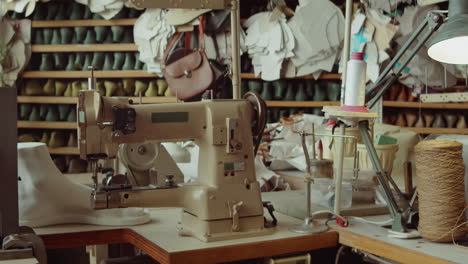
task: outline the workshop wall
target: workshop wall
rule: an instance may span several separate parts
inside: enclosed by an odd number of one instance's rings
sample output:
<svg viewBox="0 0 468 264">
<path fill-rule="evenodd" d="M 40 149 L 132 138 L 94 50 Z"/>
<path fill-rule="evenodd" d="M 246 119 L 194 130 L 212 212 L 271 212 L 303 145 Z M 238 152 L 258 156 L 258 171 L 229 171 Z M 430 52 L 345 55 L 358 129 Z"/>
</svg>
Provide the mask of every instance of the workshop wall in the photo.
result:
<svg viewBox="0 0 468 264">
<path fill-rule="evenodd" d="M 17 82 L 19 107 L 18 112 L 19 142 L 38 141 L 47 143 L 57 165 L 62 172 L 79 173 L 87 170 L 87 164 L 78 158 L 76 131 L 76 96 L 79 90 L 87 88 L 87 79 L 90 75 L 88 68 L 92 65 L 98 69 L 97 89 L 102 95 L 138 97 L 141 93 L 144 103 L 176 102 L 164 79 L 148 72 L 148 67 L 139 60 L 139 52 L 133 38 L 133 26 L 142 11 L 124 7 L 120 10 L 106 9 L 100 13 L 93 13 L 89 7 L 76 2 L 52 1 L 47 3 L 38 2 L 33 12 L 28 18 L 32 19 L 31 43 L 32 53 L 31 60 Z M 242 55 L 242 92 L 257 91 L 267 102 L 269 109 L 267 114 L 268 122 L 276 122 L 279 118 L 301 113 L 323 115 L 321 108 L 327 105 L 338 105 L 341 94 L 339 67 L 340 52 L 330 49 L 336 58 L 327 64 L 326 71 L 315 65 L 323 65 L 317 61 L 311 66 L 297 66 L 297 59 L 286 55 L 276 67 L 259 73 L 255 52 Z M 413 73 L 405 77 L 403 84 L 396 84 L 385 94 L 383 123 L 401 126 L 422 134 L 435 133 L 467 133 L 467 107 L 460 104 L 419 104 L 419 94 L 427 92 L 458 92 L 466 90 L 463 86 L 455 86 L 449 89 L 435 85 L 430 87 L 415 80 L 422 80 L 424 76 Z M 384 9 L 383 15 L 376 16 L 392 28 L 412 20 L 411 15 L 423 12 L 427 7 L 416 7 L 405 1 L 397 1 L 398 5 L 392 6 L 370 1 L 369 6 L 363 6 L 356 0 L 354 6 L 356 18 L 363 7 L 370 12 L 365 16 L 371 20 L 376 18 L 369 14 L 375 8 Z M 256 0 L 241 3 L 242 22 L 247 35 L 246 40 L 247 50 L 254 50 L 257 46 L 248 46 L 249 38 L 261 38 L 265 34 L 255 33 L 253 15 L 273 9 L 277 1 Z M 298 1 L 285 1 L 289 9 L 283 10 L 284 18 L 282 26 L 284 33 L 290 28 L 295 32 L 293 24 L 298 22 L 302 9 L 297 9 Z M 383 47 L 377 33 L 374 41 L 366 40 L 367 47 L 373 47 L 375 41 L 380 52 L 385 51 L 390 57 L 401 42 L 398 37 L 389 38 Z M 331 20 L 341 25 L 345 1 L 332 1 L 322 0 L 306 5 L 330 6 L 338 20 Z M 450 84 L 463 84 L 463 73 L 456 74 L 450 71 L 450 76 L 458 76 L 449 80 Z M 6 15 L 16 19 L 24 18 L 24 13 L 10 12 Z M 288 70 L 293 62 L 295 69 L 293 76 Z M 414 67 L 424 62 L 416 59 Z M 363 24 L 361 30 L 368 30 L 367 24 Z M 270 75 L 279 68 L 279 75 Z M 319 70 L 308 74 L 300 72 L 315 70 Z M 370 48 L 366 48 L 367 54 L 372 54 Z M 309 58 L 318 58 L 310 52 Z M 315 36 L 315 42 L 321 39 Z M 331 56 L 325 56 L 326 61 Z"/>
</svg>

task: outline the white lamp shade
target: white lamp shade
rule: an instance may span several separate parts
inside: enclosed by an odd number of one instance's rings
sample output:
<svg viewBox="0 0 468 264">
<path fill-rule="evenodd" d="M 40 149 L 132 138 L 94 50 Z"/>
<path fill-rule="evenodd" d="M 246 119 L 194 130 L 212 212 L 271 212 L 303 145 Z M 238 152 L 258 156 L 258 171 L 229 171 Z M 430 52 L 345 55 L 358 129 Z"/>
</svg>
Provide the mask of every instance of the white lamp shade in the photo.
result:
<svg viewBox="0 0 468 264">
<path fill-rule="evenodd" d="M 468 64 L 468 36 L 461 36 L 457 37 L 448 39 L 440 41 L 432 45 L 428 50 L 428 55 L 433 59 L 440 62 L 450 64 Z"/>
</svg>

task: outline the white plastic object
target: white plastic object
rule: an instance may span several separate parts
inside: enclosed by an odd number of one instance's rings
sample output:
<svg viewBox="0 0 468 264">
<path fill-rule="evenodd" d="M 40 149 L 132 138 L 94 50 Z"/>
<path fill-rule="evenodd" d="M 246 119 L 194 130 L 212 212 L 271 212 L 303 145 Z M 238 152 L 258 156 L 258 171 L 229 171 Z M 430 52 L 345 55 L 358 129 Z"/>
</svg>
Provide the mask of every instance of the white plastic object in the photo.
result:
<svg viewBox="0 0 468 264">
<path fill-rule="evenodd" d="M 60 173 L 51 158 L 45 143 L 18 143 L 18 174 L 19 180 L 18 184 L 19 212 L 20 225 L 32 227 L 37 227 L 60 224 L 74 223 L 104 225 L 114 226 L 117 225 L 136 225 L 146 223 L 150 221 L 150 217 L 148 213 L 142 209 L 138 208 L 124 208 L 100 210 L 92 210 L 90 200 L 92 188 L 87 186 L 73 182 Z"/>
<path fill-rule="evenodd" d="M 409 232 L 401 233 L 403 232 L 398 232 L 390 230 L 388 232 L 388 237 L 394 238 L 407 239 L 421 238 L 421 236 L 417 230 L 411 229 L 413 230 L 409 230 Z"/>
<path fill-rule="evenodd" d="M 316 178 L 312 184 L 311 193 L 311 202 L 330 209 L 334 208 L 335 190 L 335 185 L 333 179 L 325 178 Z M 350 208 L 352 204 L 352 198 L 353 190 L 351 182 L 345 180 L 342 183 L 341 195 L 340 199 L 341 201 L 340 205 L 341 209 L 345 208 Z"/>
<path fill-rule="evenodd" d="M 352 55 L 351 60 L 348 61 L 347 66 L 346 82 L 345 91 L 345 106 L 364 106 L 364 95 L 366 80 L 366 63 L 364 60 L 364 53 L 360 52 L 353 52 Z"/>
</svg>

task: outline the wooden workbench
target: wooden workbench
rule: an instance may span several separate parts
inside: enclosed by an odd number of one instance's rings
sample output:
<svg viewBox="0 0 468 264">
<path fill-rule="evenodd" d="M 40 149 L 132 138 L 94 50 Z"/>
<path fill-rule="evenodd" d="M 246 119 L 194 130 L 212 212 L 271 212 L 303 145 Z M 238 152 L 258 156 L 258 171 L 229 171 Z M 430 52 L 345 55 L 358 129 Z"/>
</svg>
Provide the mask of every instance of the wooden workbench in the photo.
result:
<svg viewBox="0 0 468 264">
<path fill-rule="evenodd" d="M 83 225 L 61 225 L 34 229 L 37 234 L 41 236 L 48 249 L 78 247 L 88 245 L 119 243 L 129 243 L 142 250 L 160 263 L 182 263 L 207 264 L 273 256 L 316 250 L 322 248 L 335 247 L 338 243 L 338 232 L 329 232 L 316 235 L 303 235 L 288 231 L 288 227 L 302 222 L 300 220 L 280 214 L 276 214 L 279 222 L 274 233 L 270 235 L 216 242 L 204 243 L 195 238 L 178 236 L 176 226 L 181 213 L 181 209 L 150 209 L 151 222 L 143 225 L 130 227 L 118 227 Z"/>
<path fill-rule="evenodd" d="M 335 224 L 330 224 L 331 228 L 339 233 L 339 243 L 350 247 L 359 249 L 368 253 L 401 263 L 406 263 L 410 264 L 419 263 L 429 264 L 452 263 L 468 263 L 468 249 L 453 245 L 452 243 L 436 243 L 430 242 L 421 238 L 415 239 L 401 239 L 388 237 L 388 229 L 371 224 L 359 222 L 353 220 L 348 228 L 342 228 Z M 389 219 L 389 216 L 381 216 L 377 217 L 365 217 L 369 220 L 378 221 Z"/>
</svg>

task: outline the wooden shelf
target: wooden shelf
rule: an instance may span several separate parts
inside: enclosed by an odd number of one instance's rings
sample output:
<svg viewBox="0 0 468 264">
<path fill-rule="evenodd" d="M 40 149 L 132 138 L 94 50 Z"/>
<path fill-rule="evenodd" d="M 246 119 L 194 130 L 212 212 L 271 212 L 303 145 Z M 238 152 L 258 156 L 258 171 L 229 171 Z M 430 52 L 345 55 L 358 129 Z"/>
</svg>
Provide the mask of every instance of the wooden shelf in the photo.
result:
<svg viewBox="0 0 468 264">
<path fill-rule="evenodd" d="M 339 106 L 341 102 L 337 101 L 266 101 L 267 106 L 270 107 L 314 107 L 333 106 Z"/>
<path fill-rule="evenodd" d="M 322 80 L 340 80 L 341 78 L 341 74 L 329 73 L 325 73 L 321 75 L 319 79 Z M 259 76 L 255 76 L 255 74 L 253 73 L 242 73 L 241 76 L 241 78 L 246 79 L 261 79 L 261 77 Z M 283 79 L 315 79 L 314 76 L 310 75 L 306 75 L 308 76 L 295 77 L 291 78 L 281 77 Z"/>
<path fill-rule="evenodd" d="M 44 129 L 68 129 L 72 130 L 77 128 L 77 123 L 75 122 L 56 122 L 36 121 L 18 121 L 17 123 L 17 127 L 20 128 Z"/>
<path fill-rule="evenodd" d="M 26 71 L 21 74 L 22 78 L 63 78 L 90 78 L 90 71 Z M 154 78 L 159 76 L 142 70 L 122 70 L 120 71 L 95 71 L 95 77 L 98 78 Z M 319 80 L 339 80 L 342 76 L 339 74 L 322 74 Z M 242 79 L 260 79 L 260 77 L 257 77 L 250 73 L 242 73 L 241 76 Z M 315 79 L 311 76 L 306 76 L 302 77 L 290 78 L 292 79 Z"/>
<path fill-rule="evenodd" d="M 125 51 L 138 51 L 137 45 L 130 43 L 123 44 L 68 44 L 46 45 L 32 45 L 32 53 L 49 53 L 54 52 L 52 53 L 63 52 L 102 52 Z"/>
<path fill-rule="evenodd" d="M 50 28 L 73 27 L 83 27 L 106 26 L 133 26 L 137 19 L 135 18 L 127 18 L 125 19 L 121 19 L 103 20 L 105 19 L 95 20 L 92 19 L 88 20 L 32 20 L 32 28 Z"/>
<path fill-rule="evenodd" d="M 35 78 L 33 79 L 42 78 L 72 79 L 81 78 L 89 78 L 91 73 L 88 71 L 26 71 L 21 74 L 21 78 Z M 159 75 L 148 73 L 145 71 L 141 70 L 121 70 L 117 71 L 95 71 L 94 74 L 96 78 L 155 78 Z"/>
<path fill-rule="evenodd" d="M 56 148 L 48 148 L 50 154 L 61 155 L 79 155 L 80 153 L 78 148 L 76 147 L 60 147 Z"/>
<path fill-rule="evenodd" d="M 419 134 L 462 134 L 467 135 L 468 133 L 468 129 L 445 128 L 424 128 L 406 127 L 402 127 L 405 129 L 410 130 Z"/>
<path fill-rule="evenodd" d="M 384 101 L 383 105 L 384 107 L 405 108 L 414 108 L 435 109 L 468 109 L 468 104 L 462 103 L 427 103 L 411 102 L 389 101 Z"/>
<path fill-rule="evenodd" d="M 24 103 L 47 104 L 78 104 L 78 97 L 50 96 L 17 96 L 17 103 Z M 167 103 L 174 103 L 177 101 L 175 97 L 167 97 L 161 96 L 159 97 L 142 97 L 142 104 Z M 139 103 L 139 97 L 125 97 L 132 100 L 135 103 Z"/>
<path fill-rule="evenodd" d="M 45 104 L 77 104 L 78 100 L 79 99 L 75 97 L 55 96 L 17 96 L 17 102 L 20 103 L 24 103 Z"/>
</svg>

